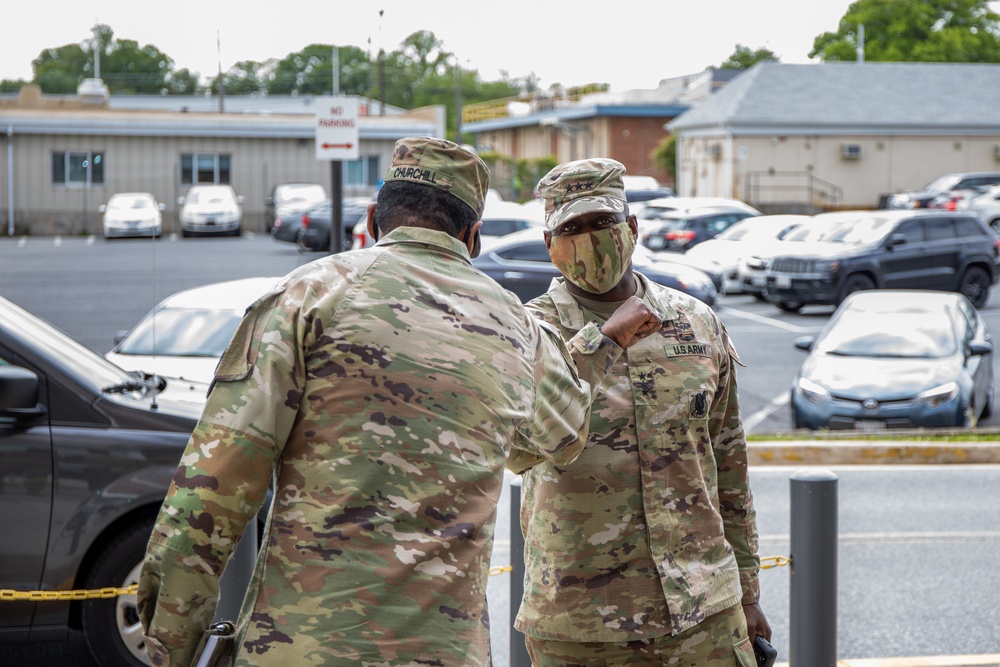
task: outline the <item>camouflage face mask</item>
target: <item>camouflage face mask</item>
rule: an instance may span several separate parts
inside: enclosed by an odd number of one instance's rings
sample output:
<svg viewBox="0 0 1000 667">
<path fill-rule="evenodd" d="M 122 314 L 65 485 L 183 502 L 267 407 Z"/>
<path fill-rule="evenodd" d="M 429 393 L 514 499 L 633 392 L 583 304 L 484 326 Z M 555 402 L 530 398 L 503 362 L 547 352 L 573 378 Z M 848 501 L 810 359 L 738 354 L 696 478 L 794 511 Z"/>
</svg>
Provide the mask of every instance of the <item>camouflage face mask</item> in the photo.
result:
<svg viewBox="0 0 1000 667">
<path fill-rule="evenodd" d="M 635 238 L 626 220 L 611 227 L 593 232 L 566 236 L 551 236 L 550 255 L 553 263 L 568 280 L 580 288 L 592 294 L 603 294 L 613 289 L 625 274 L 635 247 Z"/>
</svg>

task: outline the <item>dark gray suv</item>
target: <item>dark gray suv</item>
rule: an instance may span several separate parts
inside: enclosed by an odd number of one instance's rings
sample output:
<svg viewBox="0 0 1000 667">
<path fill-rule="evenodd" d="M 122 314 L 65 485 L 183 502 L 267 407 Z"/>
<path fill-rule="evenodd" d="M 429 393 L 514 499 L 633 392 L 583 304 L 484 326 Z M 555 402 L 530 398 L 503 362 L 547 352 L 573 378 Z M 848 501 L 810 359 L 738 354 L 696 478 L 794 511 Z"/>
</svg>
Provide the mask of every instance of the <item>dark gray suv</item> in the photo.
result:
<svg viewBox="0 0 1000 667">
<path fill-rule="evenodd" d="M 844 221 L 822 241 L 779 254 L 771 260 L 766 279 L 766 299 L 787 311 L 796 311 L 806 304 L 839 304 L 852 292 L 877 288 L 946 290 L 963 293 L 978 308 L 987 302 L 990 288 L 1000 278 L 1000 239 L 992 229 L 974 215 L 942 211 L 915 211 L 880 210 L 840 213 Z"/>
<path fill-rule="evenodd" d="M 152 524 L 204 403 L 206 386 L 189 383 L 168 384 L 161 378 L 123 370 L 0 296 L 0 509 L 0 525 L 5 538 L 0 549 L 0 588 L 24 591 L 123 587 L 136 582 Z M 96 661 L 104 667 L 133 667 L 148 664 L 133 596 L 69 602 L 0 601 L 0 642 L 64 639 L 67 627 L 82 628 Z"/>
</svg>

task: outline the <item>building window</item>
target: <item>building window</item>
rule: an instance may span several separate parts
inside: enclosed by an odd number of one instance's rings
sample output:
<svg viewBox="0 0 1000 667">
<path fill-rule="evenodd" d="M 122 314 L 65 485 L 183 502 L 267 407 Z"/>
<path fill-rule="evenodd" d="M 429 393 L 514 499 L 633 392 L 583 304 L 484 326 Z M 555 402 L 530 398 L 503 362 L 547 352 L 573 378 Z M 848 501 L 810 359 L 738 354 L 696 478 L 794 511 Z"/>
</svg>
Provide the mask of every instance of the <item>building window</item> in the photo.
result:
<svg viewBox="0 0 1000 667">
<path fill-rule="evenodd" d="M 104 185 L 104 158 L 103 151 L 64 151 L 52 153 L 52 180 L 54 185 L 63 186 L 88 187 L 95 185 Z"/>
<path fill-rule="evenodd" d="M 349 186 L 377 186 L 383 177 L 379 167 L 379 160 L 377 155 L 375 156 L 361 156 L 359 159 L 346 162 L 346 168 L 344 171 L 344 185 Z"/>
<path fill-rule="evenodd" d="M 180 164 L 180 181 L 182 185 L 205 184 L 229 184 L 231 180 L 231 158 L 230 154 L 197 153 L 193 154 L 182 154 Z"/>
</svg>

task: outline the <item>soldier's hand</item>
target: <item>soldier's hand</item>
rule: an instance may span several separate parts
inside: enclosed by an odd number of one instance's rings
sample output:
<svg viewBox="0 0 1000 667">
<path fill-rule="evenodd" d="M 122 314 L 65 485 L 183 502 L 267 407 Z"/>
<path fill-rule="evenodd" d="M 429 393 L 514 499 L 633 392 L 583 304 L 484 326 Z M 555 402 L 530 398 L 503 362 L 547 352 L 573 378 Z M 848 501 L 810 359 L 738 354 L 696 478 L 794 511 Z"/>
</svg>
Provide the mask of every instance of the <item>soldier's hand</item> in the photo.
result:
<svg viewBox="0 0 1000 667">
<path fill-rule="evenodd" d="M 629 347 L 641 339 L 653 333 L 661 328 L 662 324 L 660 317 L 650 306 L 637 297 L 632 296 L 618 308 L 601 328 L 602 333 L 624 349 Z"/>
</svg>

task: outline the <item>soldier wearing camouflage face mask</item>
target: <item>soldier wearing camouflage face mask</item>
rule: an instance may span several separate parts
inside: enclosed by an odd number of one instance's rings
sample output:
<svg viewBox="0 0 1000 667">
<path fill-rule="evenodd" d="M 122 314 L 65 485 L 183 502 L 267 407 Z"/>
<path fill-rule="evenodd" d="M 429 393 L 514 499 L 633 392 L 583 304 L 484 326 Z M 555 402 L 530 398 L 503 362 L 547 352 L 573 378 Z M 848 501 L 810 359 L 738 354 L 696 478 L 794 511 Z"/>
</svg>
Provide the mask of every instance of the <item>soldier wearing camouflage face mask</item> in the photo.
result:
<svg viewBox="0 0 1000 667">
<path fill-rule="evenodd" d="M 255 571 L 237 625 L 235 665 L 408 667 L 414 665 L 460 667 L 489 665 L 489 626 L 485 594 L 495 515 L 505 460 L 513 447 L 562 466 L 580 454 L 586 435 L 592 386 L 599 384 L 626 347 L 659 327 L 650 307 L 635 299 L 604 324 L 581 331 L 574 362 L 557 332 L 530 316 L 514 296 L 470 265 L 488 185 L 487 166 L 475 155 L 445 140 L 413 136 L 399 141 L 377 202 L 369 207 L 369 229 L 382 235 L 373 249 L 332 255 L 296 269 L 250 308 L 219 363 L 207 405 L 183 456 L 154 527 L 139 583 L 138 608 L 153 665 L 187 667 L 216 606 L 219 576 L 247 522 L 255 518 L 273 480 L 273 500 Z"/>
<path fill-rule="evenodd" d="M 545 203 L 547 248 L 563 277 L 527 306 L 571 341 L 591 323 L 603 321 L 623 300 L 639 298 L 658 313 L 662 328 L 625 352 L 597 389 L 585 451 L 571 465 L 554 464 L 528 452 L 515 452 L 507 465 L 523 475 L 522 527 L 525 537 L 525 593 L 515 625 L 525 636 L 534 667 L 656 665 L 744 667 L 755 664 L 751 642 L 758 633 L 769 640 L 771 630 L 759 605 L 757 534 L 747 471 L 747 453 L 736 388 L 738 358 L 724 327 L 710 308 L 685 294 L 656 284 L 632 270 L 631 259 L 638 233 L 636 217 L 629 215 L 622 184 L 623 165 L 611 159 L 587 159 L 557 166 L 537 184 Z"/>
</svg>

